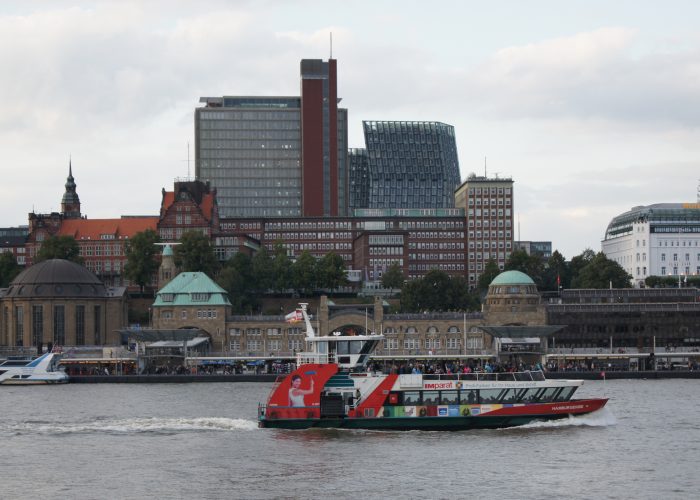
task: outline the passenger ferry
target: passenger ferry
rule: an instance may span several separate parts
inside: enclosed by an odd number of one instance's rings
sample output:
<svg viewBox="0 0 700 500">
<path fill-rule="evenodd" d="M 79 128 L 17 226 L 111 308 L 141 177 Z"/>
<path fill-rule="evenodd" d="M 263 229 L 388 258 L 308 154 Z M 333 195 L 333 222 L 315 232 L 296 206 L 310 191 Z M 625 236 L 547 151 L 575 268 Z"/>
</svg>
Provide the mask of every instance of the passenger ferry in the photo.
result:
<svg viewBox="0 0 700 500">
<path fill-rule="evenodd" d="M 52 352 L 48 352 L 32 360 L 8 359 L 0 364 L 0 384 L 5 385 L 30 385 L 67 383 L 69 379 L 68 375 L 58 367 L 59 354 Z"/>
<path fill-rule="evenodd" d="M 259 427 L 270 428 L 303 429 L 317 427 L 386 430 L 458 430 L 478 428 L 501 428 L 522 425 L 537 420 L 549 420 L 590 413 L 604 407 L 608 399 L 571 399 L 583 380 L 546 380 L 541 370 L 514 373 L 426 374 L 380 374 L 366 371 L 370 356 L 384 336 L 377 334 L 349 336 L 340 335 L 316 336 L 304 303 L 293 315 L 305 321 L 310 352 L 297 353 L 297 369 L 274 384 L 266 404 L 259 404 Z"/>
</svg>

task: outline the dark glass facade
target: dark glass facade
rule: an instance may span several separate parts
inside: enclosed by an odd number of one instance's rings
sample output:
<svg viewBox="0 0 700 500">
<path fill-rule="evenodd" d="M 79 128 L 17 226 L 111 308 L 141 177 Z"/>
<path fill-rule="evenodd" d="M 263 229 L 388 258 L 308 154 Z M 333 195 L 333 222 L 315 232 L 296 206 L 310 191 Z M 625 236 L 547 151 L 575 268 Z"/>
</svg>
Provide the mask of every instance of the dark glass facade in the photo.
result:
<svg viewBox="0 0 700 500">
<path fill-rule="evenodd" d="M 349 207 L 351 211 L 355 209 L 369 208 L 369 164 L 367 150 L 362 148 L 353 148 L 349 150 L 348 158 L 349 162 Z"/>
<path fill-rule="evenodd" d="M 454 208 L 454 190 L 460 185 L 460 177 L 454 127 L 438 122 L 392 122 L 364 121 L 363 125 L 369 165 L 369 208 Z"/>
</svg>

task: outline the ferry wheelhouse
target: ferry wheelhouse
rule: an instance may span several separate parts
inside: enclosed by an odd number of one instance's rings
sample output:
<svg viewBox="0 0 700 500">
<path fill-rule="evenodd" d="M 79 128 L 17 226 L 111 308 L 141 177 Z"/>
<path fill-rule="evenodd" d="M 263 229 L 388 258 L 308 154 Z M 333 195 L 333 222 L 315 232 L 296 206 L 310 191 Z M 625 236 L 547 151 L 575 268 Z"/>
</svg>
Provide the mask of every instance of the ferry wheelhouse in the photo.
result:
<svg viewBox="0 0 700 500">
<path fill-rule="evenodd" d="M 294 314 L 305 321 L 310 352 L 297 353 L 297 369 L 274 384 L 266 404 L 259 404 L 259 427 L 271 428 L 304 429 L 313 427 L 388 430 L 459 430 L 477 428 L 501 428 L 521 425 L 537 420 L 548 420 L 589 413 L 604 407 L 608 399 L 572 399 L 576 389 L 583 384 L 583 380 L 547 380 L 541 371 L 496 373 L 442 374 L 384 374 L 368 372 L 367 368 L 371 353 L 385 336 L 376 334 L 349 336 L 342 335 L 316 336 L 304 303 Z"/>
<path fill-rule="evenodd" d="M 22 360 L 16 359 L 10 359 L 6 360 L 0 364 L 0 384 L 7 385 L 29 385 L 68 383 L 69 379 L 68 375 L 64 371 L 58 367 L 59 354 L 52 352 L 48 352 L 32 360 L 26 359 Z"/>
</svg>

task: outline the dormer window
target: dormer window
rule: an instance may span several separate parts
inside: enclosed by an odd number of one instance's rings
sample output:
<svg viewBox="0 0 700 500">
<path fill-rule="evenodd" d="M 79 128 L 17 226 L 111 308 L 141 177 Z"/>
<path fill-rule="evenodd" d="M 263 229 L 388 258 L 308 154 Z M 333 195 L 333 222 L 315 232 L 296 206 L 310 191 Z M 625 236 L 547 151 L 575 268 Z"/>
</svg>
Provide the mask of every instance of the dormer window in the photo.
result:
<svg viewBox="0 0 700 500">
<path fill-rule="evenodd" d="M 174 294 L 170 293 L 165 293 L 167 294 L 162 294 L 161 297 L 164 302 L 173 302 L 174 300 Z"/>
<path fill-rule="evenodd" d="M 208 301 L 210 297 L 210 293 L 192 293 L 191 296 L 191 300 L 194 302 L 204 302 Z"/>
</svg>

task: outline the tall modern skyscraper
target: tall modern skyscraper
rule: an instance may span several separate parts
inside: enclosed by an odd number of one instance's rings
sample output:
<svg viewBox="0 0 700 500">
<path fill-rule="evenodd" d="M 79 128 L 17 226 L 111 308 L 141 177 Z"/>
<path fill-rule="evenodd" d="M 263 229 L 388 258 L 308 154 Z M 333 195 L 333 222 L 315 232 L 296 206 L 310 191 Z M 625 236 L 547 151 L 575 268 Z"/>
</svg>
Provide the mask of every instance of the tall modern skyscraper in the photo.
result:
<svg viewBox="0 0 700 500">
<path fill-rule="evenodd" d="M 364 121 L 363 125 L 368 157 L 369 177 L 369 208 L 454 208 L 454 191 L 460 183 L 459 165 L 456 146 L 454 127 L 438 122 L 400 122 Z"/>
<path fill-rule="evenodd" d="M 349 198 L 349 207 L 350 211 L 369 207 L 369 164 L 367 150 L 363 148 L 350 148 L 348 154 L 349 176 L 349 188 L 348 192 Z"/>
<path fill-rule="evenodd" d="M 226 217 L 334 216 L 347 214 L 347 110 L 338 108 L 336 60 L 326 62 L 319 60 L 301 60 L 301 96 L 245 97 L 240 96 L 206 97 L 199 99 L 205 106 L 195 109 L 195 172 L 198 180 L 207 181 L 217 189 L 220 215 Z"/>
</svg>

